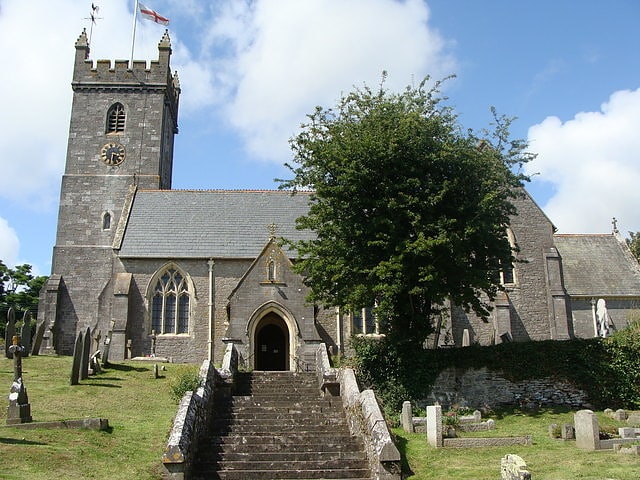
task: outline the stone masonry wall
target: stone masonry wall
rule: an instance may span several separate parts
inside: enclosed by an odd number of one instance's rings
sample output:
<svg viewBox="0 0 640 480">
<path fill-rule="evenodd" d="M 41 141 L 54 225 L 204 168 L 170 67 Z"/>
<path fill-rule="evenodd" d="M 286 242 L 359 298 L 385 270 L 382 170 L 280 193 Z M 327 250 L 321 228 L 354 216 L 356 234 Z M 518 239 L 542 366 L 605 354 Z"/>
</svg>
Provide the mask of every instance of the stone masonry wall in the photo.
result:
<svg viewBox="0 0 640 480">
<path fill-rule="evenodd" d="M 589 407 L 587 394 L 564 379 L 547 378 L 514 382 L 505 379 L 500 372 L 491 371 L 486 368 L 465 370 L 450 368 L 440 373 L 435 382 L 431 393 L 425 404 L 433 404 L 437 401 L 444 408 L 449 408 L 453 405 L 467 406 L 471 408 L 484 409 L 491 409 L 507 406 L 521 406 L 525 408 L 535 408 L 541 406 L 568 406 L 572 408 Z"/>
</svg>

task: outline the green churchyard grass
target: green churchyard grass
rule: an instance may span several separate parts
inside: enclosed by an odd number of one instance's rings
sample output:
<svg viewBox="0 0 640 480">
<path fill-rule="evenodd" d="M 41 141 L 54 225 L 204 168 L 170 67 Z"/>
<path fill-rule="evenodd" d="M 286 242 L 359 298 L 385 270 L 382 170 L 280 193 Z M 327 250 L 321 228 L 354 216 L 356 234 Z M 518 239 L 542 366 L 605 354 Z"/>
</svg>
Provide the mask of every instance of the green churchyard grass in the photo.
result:
<svg viewBox="0 0 640 480">
<path fill-rule="evenodd" d="M 111 429 L 104 432 L 81 430 L 20 430 L 5 426 L 7 398 L 13 375 L 13 362 L 1 356 L 0 361 L 0 392 L 5 403 L 0 406 L 0 477 L 4 480 L 35 480 L 55 478 L 74 479 L 159 479 L 161 472 L 160 460 L 177 406 L 172 399 L 172 389 L 185 375 L 197 370 L 198 366 L 169 364 L 159 379 L 154 379 L 152 362 L 123 362 L 112 365 L 100 374 L 81 381 L 77 386 L 70 386 L 71 357 L 40 356 L 24 358 L 23 373 L 34 422 L 89 418 L 107 418 Z M 527 415 L 514 411 L 490 416 L 496 420 L 496 430 L 472 435 L 508 436 L 532 434 L 534 445 L 526 447 L 493 447 L 473 449 L 435 449 L 427 445 L 425 434 L 407 434 L 398 429 L 394 429 L 398 445 L 412 474 L 405 477 L 412 480 L 433 479 L 494 479 L 499 477 L 500 459 L 508 453 L 518 454 L 524 459 L 536 479 L 605 479 L 628 480 L 640 478 L 640 459 L 636 456 L 615 454 L 611 451 L 583 452 L 575 447 L 575 443 L 549 438 L 548 428 L 551 423 L 572 423 L 572 412 L 545 411 Z M 614 429 L 619 423 L 600 414 L 600 424 L 606 429 Z"/>
</svg>

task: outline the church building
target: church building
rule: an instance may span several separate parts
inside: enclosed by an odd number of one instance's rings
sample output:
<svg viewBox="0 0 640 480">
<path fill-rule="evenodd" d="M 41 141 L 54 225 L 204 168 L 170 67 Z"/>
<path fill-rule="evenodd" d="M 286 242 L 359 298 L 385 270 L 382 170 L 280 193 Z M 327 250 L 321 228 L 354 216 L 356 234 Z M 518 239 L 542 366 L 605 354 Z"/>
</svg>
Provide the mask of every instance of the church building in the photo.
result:
<svg viewBox="0 0 640 480">
<path fill-rule="evenodd" d="M 90 61 L 88 40 L 84 31 L 77 40 L 72 86 L 73 98 L 66 164 L 62 180 L 57 233 L 50 276 L 40 295 L 39 320 L 47 329 L 42 349 L 70 355 L 78 332 L 90 330 L 108 352 L 109 360 L 158 355 L 179 362 L 199 363 L 207 357 L 219 364 L 227 343 L 236 343 L 246 367 L 261 370 L 313 370 L 315 350 L 322 341 L 335 352 L 345 352 L 351 335 L 379 335 L 376 319 L 369 307 L 353 313 L 307 303 L 308 289 L 291 267 L 296 253 L 280 246 L 279 238 L 312 239 L 314 232 L 295 229 L 295 219 L 307 212 L 310 194 L 304 192 L 225 190 L 171 190 L 174 138 L 178 131 L 179 79 L 170 69 L 171 43 L 167 32 L 158 45 L 157 61 Z M 623 328 L 640 300 L 640 268 L 617 232 L 604 235 L 556 235 L 553 224 L 527 194 L 517 204 L 519 214 L 514 217 L 508 233 L 510 241 L 520 249 L 514 270 L 502 272 L 504 286 L 489 320 L 482 320 L 451 306 L 431 346 L 587 337 L 606 334 L 613 329 Z"/>
</svg>

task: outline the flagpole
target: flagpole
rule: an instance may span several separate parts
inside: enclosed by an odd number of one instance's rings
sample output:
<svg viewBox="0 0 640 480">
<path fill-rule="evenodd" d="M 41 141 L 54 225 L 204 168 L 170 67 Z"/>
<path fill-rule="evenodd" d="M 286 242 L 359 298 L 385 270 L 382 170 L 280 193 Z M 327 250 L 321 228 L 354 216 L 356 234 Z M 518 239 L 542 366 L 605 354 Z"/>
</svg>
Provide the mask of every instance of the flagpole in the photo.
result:
<svg viewBox="0 0 640 480">
<path fill-rule="evenodd" d="M 135 0 L 134 13 L 133 17 L 132 38 L 131 53 L 129 67 L 130 70 L 133 70 L 134 48 L 135 42 L 136 26 L 137 14 L 139 9 L 138 0 Z"/>
</svg>

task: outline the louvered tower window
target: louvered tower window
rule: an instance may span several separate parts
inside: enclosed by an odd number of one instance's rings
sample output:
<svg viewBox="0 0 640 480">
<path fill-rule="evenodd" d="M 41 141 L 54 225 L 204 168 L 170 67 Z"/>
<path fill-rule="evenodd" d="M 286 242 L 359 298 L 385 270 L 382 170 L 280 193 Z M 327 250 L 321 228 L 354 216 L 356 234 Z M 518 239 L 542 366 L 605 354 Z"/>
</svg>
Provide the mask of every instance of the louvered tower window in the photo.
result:
<svg viewBox="0 0 640 480">
<path fill-rule="evenodd" d="M 116 103 L 111 106 L 108 112 L 107 119 L 107 133 L 119 133 L 124 131 L 125 125 L 126 116 L 125 112 L 124 107 L 121 103 Z"/>
</svg>

